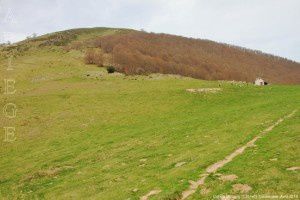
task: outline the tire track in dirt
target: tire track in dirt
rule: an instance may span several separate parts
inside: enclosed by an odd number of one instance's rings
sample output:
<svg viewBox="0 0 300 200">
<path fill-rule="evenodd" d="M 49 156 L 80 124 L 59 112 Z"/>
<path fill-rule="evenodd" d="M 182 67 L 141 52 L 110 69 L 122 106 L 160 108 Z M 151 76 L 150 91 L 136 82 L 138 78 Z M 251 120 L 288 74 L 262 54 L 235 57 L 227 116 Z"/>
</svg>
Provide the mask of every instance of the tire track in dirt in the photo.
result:
<svg viewBox="0 0 300 200">
<path fill-rule="evenodd" d="M 204 185 L 205 181 L 205 180 L 209 175 L 214 173 L 225 165 L 230 162 L 236 157 L 241 154 L 248 148 L 253 146 L 258 139 L 272 130 L 286 119 L 291 118 L 297 111 L 298 110 L 294 110 L 294 111 L 287 115 L 279 119 L 273 124 L 262 131 L 255 137 L 250 141 L 244 145 L 235 150 L 235 151 L 224 158 L 224 159 L 217 162 L 211 165 L 206 168 L 206 172 L 200 175 L 200 179 L 196 181 L 190 181 L 190 185 L 188 189 L 182 192 L 180 200 L 183 200 L 187 198 L 196 192 L 199 186 Z M 147 200 L 151 196 L 156 195 L 162 191 L 160 190 L 153 190 L 148 193 L 140 198 L 140 200 Z"/>
</svg>

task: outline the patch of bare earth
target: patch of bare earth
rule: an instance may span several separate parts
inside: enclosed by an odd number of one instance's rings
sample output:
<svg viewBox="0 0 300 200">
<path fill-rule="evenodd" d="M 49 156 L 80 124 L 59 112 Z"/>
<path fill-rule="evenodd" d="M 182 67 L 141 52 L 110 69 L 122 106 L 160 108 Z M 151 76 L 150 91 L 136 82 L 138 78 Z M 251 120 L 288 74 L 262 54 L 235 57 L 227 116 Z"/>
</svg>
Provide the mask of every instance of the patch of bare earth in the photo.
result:
<svg viewBox="0 0 300 200">
<path fill-rule="evenodd" d="M 29 175 L 23 179 L 22 178 L 22 182 L 30 181 L 34 179 L 46 177 L 54 177 L 58 175 L 62 172 L 65 171 L 74 169 L 74 167 L 70 166 L 65 166 L 61 167 L 56 167 L 44 170 L 40 170 L 36 172 L 33 174 Z"/>
<path fill-rule="evenodd" d="M 145 195 L 140 198 L 140 200 L 148 200 L 148 198 L 154 195 L 156 195 L 160 193 L 162 191 L 160 190 L 153 190 L 151 191 Z"/>
<path fill-rule="evenodd" d="M 181 196 L 183 197 L 180 199 L 185 199 L 196 192 L 196 191 L 199 186 L 204 184 L 205 180 L 209 174 L 204 174 L 206 175 L 202 176 L 202 178 L 195 182 L 196 181 L 188 181 L 190 182 L 190 186 L 188 190 L 184 191 Z"/>
<path fill-rule="evenodd" d="M 186 89 L 187 92 L 194 93 L 216 93 L 222 90 L 221 88 L 200 88 L 198 89 Z"/>
<path fill-rule="evenodd" d="M 229 181 L 233 181 L 237 179 L 239 177 L 236 175 L 232 174 L 230 175 L 222 175 L 219 177 L 219 181 L 220 180 L 224 182 Z"/>
<path fill-rule="evenodd" d="M 175 164 L 175 168 L 180 167 L 186 164 L 186 162 L 180 162 Z"/>
<path fill-rule="evenodd" d="M 274 158 L 270 159 L 270 161 L 277 161 L 279 159 L 277 158 Z"/>
<path fill-rule="evenodd" d="M 195 193 L 199 186 L 204 185 L 205 181 L 206 178 L 211 174 L 215 173 L 221 168 L 225 165 L 230 162 L 237 156 L 241 154 L 248 148 L 254 146 L 256 141 L 264 135 L 271 131 L 274 127 L 278 125 L 286 119 L 287 119 L 293 116 L 297 111 L 298 110 L 294 110 L 293 112 L 279 119 L 272 125 L 267 128 L 261 132 L 255 137 L 250 141 L 241 147 L 237 149 L 232 153 L 229 155 L 225 157 L 225 159 L 219 161 L 213 164 L 206 169 L 206 173 L 200 175 L 200 179 L 196 181 L 190 181 L 190 186 L 187 190 L 183 191 L 181 196 L 182 196 L 181 200 L 188 198 L 190 196 Z M 237 188 L 242 186 L 236 186 Z"/>
<path fill-rule="evenodd" d="M 300 167 L 298 166 L 294 167 L 292 167 L 285 169 L 289 171 L 293 171 L 300 170 Z"/>
<path fill-rule="evenodd" d="M 233 185 L 233 191 L 238 193 L 242 193 L 244 194 L 250 192 L 252 189 L 249 185 L 245 184 L 237 184 Z"/>
</svg>

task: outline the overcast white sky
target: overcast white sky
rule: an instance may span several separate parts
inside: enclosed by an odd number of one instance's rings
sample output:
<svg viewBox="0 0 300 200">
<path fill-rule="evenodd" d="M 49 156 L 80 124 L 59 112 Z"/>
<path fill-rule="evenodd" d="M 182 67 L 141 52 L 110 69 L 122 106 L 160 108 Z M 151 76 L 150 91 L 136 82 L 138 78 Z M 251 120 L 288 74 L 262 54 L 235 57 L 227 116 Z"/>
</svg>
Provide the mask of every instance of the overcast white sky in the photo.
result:
<svg viewBox="0 0 300 200">
<path fill-rule="evenodd" d="M 139 29 L 144 29 L 147 31 L 168 33 L 223 42 L 259 50 L 288 58 L 300 62 L 300 0 L 142 0 L 25 0 L 0 0 L 0 43 L 9 40 L 15 42 L 23 39 L 27 36 L 33 33 L 41 34 L 78 27 L 119 27 Z"/>
</svg>

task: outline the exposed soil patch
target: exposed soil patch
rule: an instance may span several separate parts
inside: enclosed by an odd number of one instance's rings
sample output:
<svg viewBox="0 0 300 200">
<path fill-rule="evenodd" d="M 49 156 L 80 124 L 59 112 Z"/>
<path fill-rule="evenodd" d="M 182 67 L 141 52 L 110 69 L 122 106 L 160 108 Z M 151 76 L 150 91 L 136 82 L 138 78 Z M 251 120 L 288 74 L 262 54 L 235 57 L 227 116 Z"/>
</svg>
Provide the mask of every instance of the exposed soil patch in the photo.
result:
<svg viewBox="0 0 300 200">
<path fill-rule="evenodd" d="M 135 193 L 139 191 L 136 187 L 135 189 L 132 190 L 133 193 Z"/>
<path fill-rule="evenodd" d="M 233 186 L 233 190 L 234 192 L 243 193 L 243 194 L 247 193 L 253 189 L 248 185 L 246 184 L 236 184 L 234 185 Z"/>
<path fill-rule="evenodd" d="M 216 93 L 222 90 L 221 88 L 200 88 L 198 89 L 186 89 L 187 92 L 194 93 Z"/>
<path fill-rule="evenodd" d="M 300 170 L 300 167 L 298 166 L 294 167 L 287 168 L 288 171 L 293 171 Z"/>
<path fill-rule="evenodd" d="M 196 192 L 196 191 L 199 186 L 204 184 L 205 180 L 209 174 L 204 174 L 206 175 L 202 176 L 202 178 L 195 182 L 193 181 L 188 181 L 190 182 L 190 186 L 188 190 L 187 190 L 182 193 L 182 198 L 180 199 L 185 199 L 191 195 Z"/>
<path fill-rule="evenodd" d="M 180 75 L 172 74 L 149 74 L 151 75 L 147 76 L 147 78 L 157 80 L 168 78 L 179 79 L 184 79 L 188 78 Z"/>
<path fill-rule="evenodd" d="M 105 75 L 104 72 L 100 71 L 87 71 L 84 75 L 84 77 L 93 78 L 101 78 Z"/>
<path fill-rule="evenodd" d="M 21 182 L 30 181 L 34 179 L 46 177 L 54 177 L 58 175 L 62 172 L 65 171 L 74 169 L 74 167 L 70 166 L 65 166 L 61 167 L 56 167 L 45 170 L 40 170 L 37 172 L 35 172 L 35 173 L 28 176 L 21 180 L 23 181 Z"/>
<path fill-rule="evenodd" d="M 219 178 L 219 180 L 226 182 L 227 181 L 233 181 L 237 179 L 239 177 L 233 174 L 230 175 L 221 175 Z"/>
<path fill-rule="evenodd" d="M 147 194 L 141 197 L 140 200 L 148 200 L 148 198 L 154 195 L 156 195 L 160 193 L 162 191 L 160 190 L 153 190 L 151 191 Z"/>
<path fill-rule="evenodd" d="M 184 165 L 185 164 L 187 163 L 185 162 L 178 162 L 180 163 L 176 163 L 175 167 L 178 168 L 176 167 L 180 167 Z"/>
<path fill-rule="evenodd" d="M 279 159 L 277 158 L 274 158 L 270 159 L 270 161 L 277 161 Z"/>
<path fill-rule="evenodd" d="M 120 73 L 117 72 L 108 74 L 107 72 L 103 71 L 86 71 L 88 72 L 84 73 L 83 78 L 88 78 L 95 79 L 104 78 L 110 76 L 116 76 L 116 77 L 120 76 L 124 76 L 124 74 Z"/>
</svg>

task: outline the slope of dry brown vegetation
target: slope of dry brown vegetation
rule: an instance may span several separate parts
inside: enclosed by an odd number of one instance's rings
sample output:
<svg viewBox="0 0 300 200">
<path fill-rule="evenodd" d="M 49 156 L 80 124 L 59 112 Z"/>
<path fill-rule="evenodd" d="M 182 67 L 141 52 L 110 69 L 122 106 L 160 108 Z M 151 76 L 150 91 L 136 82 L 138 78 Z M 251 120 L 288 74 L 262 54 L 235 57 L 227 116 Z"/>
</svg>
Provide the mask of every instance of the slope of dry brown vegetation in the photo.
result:
<svg viewBox="0 0 300 200">
<path fill-rule="evenodd" d="M 187 38 L 164 34 L 158 34 L 135 31 L 123 34 L 117 34 L 96 38 L 88 43 L 94 47 L 99 48 L 106 54 L 111 55 L 112 59 L 110 62 L 114 64 L 118 71 L 128 74 L 164 73 L 173 74 L 178 74 L 191 77 L 210 80 L 235 80 L 251 82 L 258 76 L 261 76 L 271 83 L 295 84 L 300 83 L 300 64 L 296 62 L 279 57 L 239 47 L 213 42 L 214 41 Z"/>
</svg>

